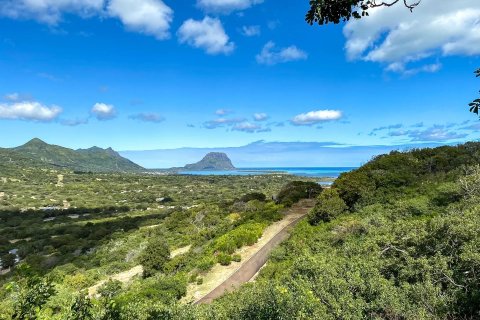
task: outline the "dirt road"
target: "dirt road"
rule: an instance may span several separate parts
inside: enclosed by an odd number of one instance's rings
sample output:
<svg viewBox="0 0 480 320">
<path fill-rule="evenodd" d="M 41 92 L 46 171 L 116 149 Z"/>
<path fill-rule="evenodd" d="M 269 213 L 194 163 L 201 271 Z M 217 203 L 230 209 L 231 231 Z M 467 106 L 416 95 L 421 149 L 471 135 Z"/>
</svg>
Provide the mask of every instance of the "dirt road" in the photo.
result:
<svg viewBox="0 0 480 320">
<path fill-rule="evenodd" d="M 195 304 L 208 303 L 228 292 L 234 290 L 250 280 L 261 268 L 266 262 L 271 251 L 289 236 L 289 232 L 309 211 L 314 205 L 314 200 L 304 200 L 291 208 L 287 214 L 291 215 L 292 213 L 299 216 L 276 234 L 249 259 L 244 262 L 232 275 L 211 291 L 200 299 L 194 302 Z"/>
</svg>

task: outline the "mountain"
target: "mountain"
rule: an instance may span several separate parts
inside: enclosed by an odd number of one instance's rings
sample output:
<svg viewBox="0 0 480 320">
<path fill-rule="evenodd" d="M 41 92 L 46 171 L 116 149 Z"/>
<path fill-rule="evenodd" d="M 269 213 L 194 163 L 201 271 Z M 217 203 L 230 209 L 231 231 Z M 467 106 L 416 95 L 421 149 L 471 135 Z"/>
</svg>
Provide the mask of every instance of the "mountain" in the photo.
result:
<svg viewBox="0 0 480 320">
<path fill-rule="evenodd" d="M 8 163 L 15 164 L 21 166 L 40 167 L 49 166 L 88 172 L 140 172 L 146 169 L 121 156 L 111 148 L 105 149 L 94 147 L 87 149 L 81 149 L 75 150 L 55 145 L 49 144 L 37 138 L 35 138 L 23 145 L 15 148 L 5 149 L 0 149 L 0 158 Z"/>
<path fill-rule="evenodd" d="M 189 159 L 199 159 L 209 152 L 220 152 L 227 153 L 237 167 L 246 168 L 296 167 L 357 167 L 361 164 L 369 161 L 372 157 L 395 150 L 404 151 L 418 148 L 435 147 L 442 145 L 437 143 L 420 143 L 396 145 L 383 145 L 357 146 L 341 145 L 330 142 L 278 142 L 259 141 L 246 145 L 234 147 L 200 148 L 186 148 L 168 149 L 125 151 L 118 151 L 121 155 L 147 168 L 178 168 L 189 162 Z"/>
<path fill-rule="evenodd" d="M 227 154 L 219 152 L 210 152 L 199 162 L 193 164 L 189 164 L 184 167 L 184 170 L 196 171 L 209 170 L 236 170 L 232 163 Z"/>
</svg>

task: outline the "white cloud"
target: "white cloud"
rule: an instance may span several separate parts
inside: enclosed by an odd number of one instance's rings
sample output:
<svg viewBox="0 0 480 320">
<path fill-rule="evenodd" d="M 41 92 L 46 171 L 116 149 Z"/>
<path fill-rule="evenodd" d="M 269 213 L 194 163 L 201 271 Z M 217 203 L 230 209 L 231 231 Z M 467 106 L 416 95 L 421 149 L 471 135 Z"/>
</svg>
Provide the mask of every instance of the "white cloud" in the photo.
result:
<svg viewBox="0 0 480 320">
<path fill-rule="evenodd" d="M 389 64 L 386 68 L 387 71 L 390 71 L 400 73 L 406 76 L 410 76 L 422 72 L 430 73 L 434 73 L 440 70 L 442 66 L 440 63 L 430 64 L 424 65 L 420 67 L 416 68 L 407 68 L 405 64 L 400 62 L 396 62 Z"/>
<path fill-rule="evenodd" d="M 232 127 L 232 130 L 237 131 L 245 132 L 250 133 L 258 132 L 259 131 L 263 131 L 263 128 L 260 126 L 259 125 L 248 122 L 243 122 L 237 124 Z"/>
<path fill-rule="evenodd" d="M 110 15 L 120 19 L 127 29 L 138 32 L 154 36 L 158 39 L 165 39 L 170 36 L 169 32 L 170 24 L 173 19 L 173 10 L 160 0 L 110 0 L 107 8 Z"/>
<path fill-rule="evenodd" d="M 209 54 L 215 55 L 216 54 L 229 54 L 234 51 L 235 46 L 233 42 L 229 41 L 229 37 L 226 33 L 221 22 L 218 18 L 211 18 L 207 16 L 201 21 L 190 19 L 185 21 L 178 30 L 178 35 L 180 43 L 186 43 L 196 48 L 200 48 L 204 50 Z"/>
<path fill-rule="evenodd" d="M 56 106 L 52 106 L 48 107 L 38 102 L 32 101 L 26 101 L 22 102 L 17 102 L 6 104 L 0 104 L 0 119 L 22 120 L 31 121 L 42 121 L 46 122 L 50 121 L 55 120 L 62 111 L 60 107 Z"/>
<path fill-rule="evenodd" d="M 83 16 L 89 16 L 102 11 L 104 4 L 104 0 L 4 0 L 0 2 L 0 15 L 15 19 L 33 19 L 46 24 L 55 25 L 61 20 L 64 13 L 74 13 Z"/>
<path fill-rule="evenodd" d="M 455 130 L 451 130 L 449 125 L 435 125 L 426 129 L 414 130 L 401 130 L 391 131 L 387 133 L 387 136 L 394 137 L 403 137 L 408 138 L 412 141 L 445 141 L 465 138 L 469 135 L 465 133 L 460 133 Z"/>
<path fill-rule="evenodd" d="M 242 10 L 247 9 L 254 5 L 259 4 L 263 2 L 263 0 L 197 0 L 197 5 L 201 8 L 209 12 L 224 13 L 230 13 L 234 11 Z"/>
<path fill-rule="evenodd" d="M 204 127 L 208 129 L 214 129 L 227 126 L 231 126 L 242 122 L 246 120 L 242 118 L 216 118 L 218 119 L 211 120 L 204 123 Z"/>
<path fill-rule="evenodd" d="M 275 42 L 270 41 L 266 43 L 261 52 L 261 53 L 256 56 L 256 59 L 259 64 L 274 65 L 280 63 L 282 63 L 299 60 L 304 60 L 308 57 L 307 53 L 299 49 L 295 46 L 290 46 L 285 48 L 277 49 L 275 47 Z"/>
<path fill-rule="evenodd" d="M 244 36 L 250 37 L 257 36 L 261 34 L 261 31 L 260 26 L 256 25 L 251 25 L 253 26 L 243 26 L 241 32 Z"/>
<path fill-rule="evenodd" d="M 264 121 L 268 119 L 268 115 L 265 113 L 255 113 L 253 116 L 254 120 L 257 121 Z"/>
<path fill-rule="evenodd" d="M 440 54 L 444 56 L 453 55 L 466 55 L 471 56 L 480 54 L 480 2 L 475 0 L 438 1 L 432 0 L 423 0 L 412 13 L 401 5 L 385 8 L 379 8 L 370 11 L 370 16 L 364 19 L 350 21 L 344 28 L 344 34 L 347 40 L 346 45 L 346 51 L 348 59 L 359 59 L 387 64 L 389 69 L 395 71 L 394 66 L 405 68 L 406 64 Z M 419 71 L 435 72 L 438 68 L 427 68 Z"/>
<path fill-rule="evenodd" d="M 339 120 L 342 116 L 342 112 L 338 110 L 319 110 L 315 111 L 311 111 L 307 113 L 300 114 L 294 117 L 291 121 L 292 124 L 300 126 L 308 126 L 328 121 Z"/>
<path fill-rule="evenodd" d="M 155 36 L 158 39 L 164 39 L 169 37 L 169 31 L 170 25 L 173 19 L 173 10 L 169 7 L 161 0 L 0 0 L 0 15 L 14 19 L 31 19 L 51 25 L 57 25 L 62 19 L 65 14 L 74 14 L 83 17 L 97 16 L 102 17 L 108 16 L 120 19 L 126 28 L 133 31 Z"/>
<path fill-rule="evenodd" d="M 103 103 L 97 103 L 91 108 L 91 113 L 94 114 L 97 119 L 103 121 L 112 119 L 116 117 L 116 111 L 113 105 L 111 105 Z"/>
</svg>

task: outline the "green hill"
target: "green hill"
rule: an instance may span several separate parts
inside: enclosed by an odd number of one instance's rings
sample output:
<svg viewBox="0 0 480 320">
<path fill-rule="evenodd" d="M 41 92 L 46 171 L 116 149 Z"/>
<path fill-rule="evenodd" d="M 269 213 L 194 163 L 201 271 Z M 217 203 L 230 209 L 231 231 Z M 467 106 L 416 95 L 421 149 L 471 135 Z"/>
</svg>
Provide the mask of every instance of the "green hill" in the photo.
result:
<svg viewBox="0 0 480 320">
<path fill-rule="evenodd" d="M 7 149 L 0 149 L 0 158 L 4 166 L 11 165 L 16 165 L 20 167 L 49 167 L 62 168 L 79 171 L 92 172 L 139 172 L 144 170 L 144 168 L 121 156 L 111 148 L 105 149 L 94 147 L 87 149 L 81 149 L 75 150 L 55 145 L 49 144 L 37 138 L 35 138 L 23 145 L 18 147 Z"/>
</svg>

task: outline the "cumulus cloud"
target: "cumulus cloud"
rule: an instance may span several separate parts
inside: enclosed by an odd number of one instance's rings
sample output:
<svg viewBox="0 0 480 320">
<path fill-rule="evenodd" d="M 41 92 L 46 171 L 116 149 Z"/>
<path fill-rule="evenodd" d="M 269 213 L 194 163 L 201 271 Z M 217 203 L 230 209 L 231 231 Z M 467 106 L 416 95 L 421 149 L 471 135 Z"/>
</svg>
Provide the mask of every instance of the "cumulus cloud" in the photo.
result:
<svg viewBox="0 0 480 320">
<path fill-rule="evenodd" d="M 107 104 L 103 103 L 97 103 L 92 107 L 91 112 L 98 120 L 103 121 L 110 120 L 116 117 L 116 110 L 114 106 L 112 105 Z"/>
<path fill-rule="evenodd" d="M 63 110 L 57 106 L 47 106 L 35 101 L 25 101 L 23 102 L 15 102 L 4 104 L 0 104 L 0 119 L 20 120 L 31 121 L 40 121 L 47 122 L 55 120 Z"/>
<path fill-rule="evenodd" d="M 297 115 L 291 120 L 291 123 L 298 126 L 309 126 L 328 121 L 338 120 L 342 118 L 342 112 L 338 110 L 318 110 L 316 111 L 312 111 L 305 113 Z"/>
<path fill-rule="evenodd" d="M 226 33 L 221 22 L 218 18 L 212 18 L 207 16 L 202 21 L 189 19 L 182 24 L 177 33 L 180 43 L 186 43 L 191 46 L 205 50 L 209 54 L 213 55 L 220 54 L 229 54 L 233 52 L 235 48 L 235 44 L 229 40 L 229 37 Z"/>
<path fill-rule="evenodd" d="M 143 121 L 144 122 L 148 122 L 159 123 L 164 121 L 165 119 L 164 117 L 156 113 L 140 113 L 132 115 L 128 118 L 135 120 Z"/>
<path fill-rule="evenodd" d="M 269 40 L 264 46 L 261 52 L 256 56 L 256 60 L 259 64 L 272 65 L 293 61 L 300 60 L 304 60 L 308 58 L 308 54 L 295 46 L 291 46 L 284 48 L 276 48 L 275 43 Z"/>
<path fill-rule="evenodd" d="M 265 113 L 255 113 L 253 116 L 254 120 L 257 121 L 264 121 L 268 119 L 269 118 L 267 114 Z"/>
<path fill-rule="evenodd" d="M 251 25 L 253 26 L 243 26 L 241 30 L 241 33 L 245 36 L 250 37 L 257 36 L 261 34 L 261 31 L 260 26 L 256 25 Z"/>
<path fill-rule="evenodd" d="M 471 56 L 480 54 L 480 4 L 478 0 L 467 0 L 445 1 L 423 0 L 412 14 L 401 5 L 370 10 L 370 16 L 366 19 L 349 21 L 344 28 L 344 34 L 346 38 L 346 52 L 349 59 L 359 59 L 387 64 L 387 70 L 399 72 L 408 71 L 407 64 L 440 54 L 444 56 L 455 55 L 464 55 Z M 437 63 L 423 68 L 415 68 L 413 73 L 424 72 L 435 72 L 441 66 Z"/>
<path fill-rule="evenodd" d="M 2 0 L 0 3 L 0 15 L 14 19 L 31 19 L 54 26 L 59 24 L 65 14 L 74 14 L 83 17 L 89 17 L 93 16 L 106 17 L 119 18 L 127 29 L 133 31 L 155 36 L 158 39 L 164 39 L 169 37 L 169 30 L 173 17 L 173 10 L 169 7 L 161 0 Z"/>
<path fill-rule="evenodd" d="M 221 13 L 225 13 L 227 14 L 236 11 L 248 9 L 254 5 L 259 4 L 263 2 L 263 0 L 197 0 L 197 6 L 209 12 Z"/>
<path fill-rule="evenodd" d="M 108 12 L 111 16 L 119 18 L 128 30 L 130 30 L 154 36 L 158 39 L 165 39 L 170 36 L 169 31 L 170 25 L 173 19 L 173 10 L 160 0 L 110 0 L 107 8 Z"/>
<path fill-rule="evenodd" d="M 57 25 L 61 19 L 64 13 L 73 13 L 84 17 L 96 14 L 102 11 L 104 4 L 104 0 L 4 0 L 0 2 L 0 15 L 15 19 L 32 19 L 51 25 Z"/>
</svg>

